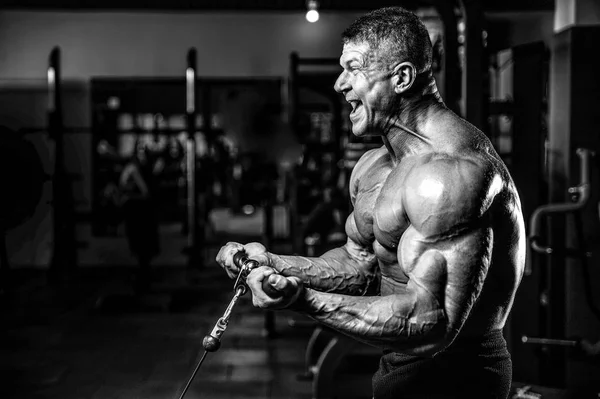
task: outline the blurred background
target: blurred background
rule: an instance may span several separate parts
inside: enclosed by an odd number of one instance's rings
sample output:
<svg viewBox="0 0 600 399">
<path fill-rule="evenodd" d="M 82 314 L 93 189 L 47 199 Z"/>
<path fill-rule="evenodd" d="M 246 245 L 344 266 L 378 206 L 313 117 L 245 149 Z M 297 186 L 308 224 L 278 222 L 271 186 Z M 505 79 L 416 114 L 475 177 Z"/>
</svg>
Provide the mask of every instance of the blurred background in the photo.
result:
<svg viewBox="0 0 600 399">
<path fill-rule="evenodd" d="M 514 360 L 513 398 L 595 398 L 600 396 L 600 233 L 598 160 L 600 121 L 600 59 L 595 55 L 600 39 L 600 4 L 595 0 L 354 0 L 156 1 L 3 0 L 0 13 L 0 398 L 177 398 L 203 352 L 202 342 L 233 296 L 233 284 L 213 261 L 219 248 L 229 241 L 262 241 L 272 252 L 313 256 L 345 243 L 344 223 L 351 210 L 347 185 L 352 168 L 363 153 L 382 144 L 377 138 L 357 139 L 350 133 L 349 106 L 332 88 L 340 69 L 341 33 L 355 18 L 374 8 L 399 5 L 416 12 L 427 26 L 434 49 L 434 76 L 447 106 L 486 132 L 510 170 L 521 196 L 529 240 L 526 272 L 504 333 Z M 380 352 L 315 325 L 311 320 L 286 312 L 265 312 L 253 308 L 248 294 L 236 305 L 221 349 L 207 357 L 185 398 L 370 398 L 370 380 Z"/>
</svg>

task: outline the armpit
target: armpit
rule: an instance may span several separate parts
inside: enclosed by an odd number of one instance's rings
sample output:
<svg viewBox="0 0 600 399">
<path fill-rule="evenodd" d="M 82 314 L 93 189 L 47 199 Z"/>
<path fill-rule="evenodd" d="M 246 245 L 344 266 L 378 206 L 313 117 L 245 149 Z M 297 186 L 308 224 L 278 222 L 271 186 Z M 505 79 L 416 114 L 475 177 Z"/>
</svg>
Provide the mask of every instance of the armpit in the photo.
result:
<svg viewBox="0 0 600 399">
<path fill-rule="evenodd" d="M 355 242 L 352 238 L 348 238 L 348 239 L 345 245 L 346 250 L 351 258 L 357 261 L 362 262 L 373 262 L 377 259 L 373 251 L 372 247 L 362 245 Z"/>
</svg>

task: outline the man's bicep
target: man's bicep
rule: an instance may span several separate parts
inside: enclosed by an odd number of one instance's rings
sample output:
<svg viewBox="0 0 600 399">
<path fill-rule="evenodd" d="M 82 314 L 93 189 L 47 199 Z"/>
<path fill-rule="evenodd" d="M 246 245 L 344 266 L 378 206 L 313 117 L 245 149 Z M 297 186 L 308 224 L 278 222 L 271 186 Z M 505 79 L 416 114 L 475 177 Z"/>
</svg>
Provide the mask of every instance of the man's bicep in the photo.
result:
<svg viewBox="0 0 600 399">
<path fill-rule="evenodd" d="M 457 240 L 457 249 L 448 254 L 449 262 L 449 280 L 446 294 L 447 302 L 446 307 L 452 318 L 452 327 L 456 327 L 457 331 L 464 325 L 482 290 L 491 262 L 493 243 L 492 230 L 482 228 L 466 234 L 461 240 Z"/>
<path fill-rule="evenodd" d="M 436 254 L 436 263 L 434 267 L 430 264 L 428 269 L 422 270 L 418 269 L 419 259 L 415 263 L 415 267 L 408 276 L 431 292 L 439 292 L 439 300 L 445 310 L 448 322 L 447 329 L 448 333 L 454 336 L 460 331 L 468 317 L 482 289 L 490 263 L 492 247 L 492 236 L 491 229 L 479 228 L 465 231 L 455 236 L 433 241 L 423 240 L 419 251 L 423 254 Z M 441 281 L 436 280 L 434 274 L 441 274 L 435 267 L 439 265 L 443 265 L 445 271 Z"/>
<path fill-rule="evenodd" d="M 412 227 L 403 235 L 399 253 L 399 259 L 416 283 L 437 291 L 447 316 L 447 332 L 454 337 L 464 324 L 481 291 L 490 262 L 492 249 L 492 233 L 487 211 L 492 198 L 488 182 L 482 169 L 475 163 L 452 158 L 442 158 L 416 168 L 407 177 L 403 199 L 403 205 Z M 446 272 L 443 276 L 445 286 L 440 290 L 439 281 L 434 281 L 431 274 L 438 269 L 431 264 L 427 266 L 420 260 L 426 254 L 435 254 L 436 264 L 443 263 Z"/>
</svg>

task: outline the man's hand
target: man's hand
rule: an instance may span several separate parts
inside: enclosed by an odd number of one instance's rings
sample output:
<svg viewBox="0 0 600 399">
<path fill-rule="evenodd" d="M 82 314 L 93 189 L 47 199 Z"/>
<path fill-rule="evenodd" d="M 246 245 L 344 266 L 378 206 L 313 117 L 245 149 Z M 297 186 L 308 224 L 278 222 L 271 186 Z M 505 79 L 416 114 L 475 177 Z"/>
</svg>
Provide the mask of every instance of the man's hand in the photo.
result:
<svg viewBox="0 0 600 399">
<path fill-rule="evenodd" d="M 256 242 L 250 243 L 244 245 L 236 242 L 228 242 L 225 246 L 221 247 L 216 257 L 216 261 L 226 272 L 231 279 L 236 279 L 240 270 L 233 260 L 233 256 L 240 251 L 244 251 L 249 259 L 255 260 L 262 266 L 270 266 L 270 259 L 265 247 L 261 244 Z"/>
<path fill-rule="evenodd" d="M 300 279 L 296 277 L 285 277 L 276 273 L 272 267 L 261 266 L 251 271 L 246 280 L 248 286 L 252 292 L 254 306 L 264 309 L 281 309 L 286 308 L 295 303 L 304 293 L 304 286 Z M 263 283 L 269 286 L 273 291 L 280 295 L 268 295 L 263 288 Z"/>
</svg>

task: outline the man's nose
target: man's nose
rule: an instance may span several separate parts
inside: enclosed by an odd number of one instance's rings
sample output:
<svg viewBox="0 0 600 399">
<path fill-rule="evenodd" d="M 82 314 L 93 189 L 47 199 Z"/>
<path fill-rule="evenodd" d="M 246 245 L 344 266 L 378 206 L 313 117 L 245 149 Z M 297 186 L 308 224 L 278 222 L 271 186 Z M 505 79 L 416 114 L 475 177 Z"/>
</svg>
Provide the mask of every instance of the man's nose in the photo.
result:
<svg viewBox="0 0 600 399">
<path fill-rule="evenodd" d="M 349 86 L 346 71 L 342 71 L 338 77 L 334 85 L 334 90 L 339 93 L 343 93 L 343 92 L 348 90 Z"/>
</svg>

